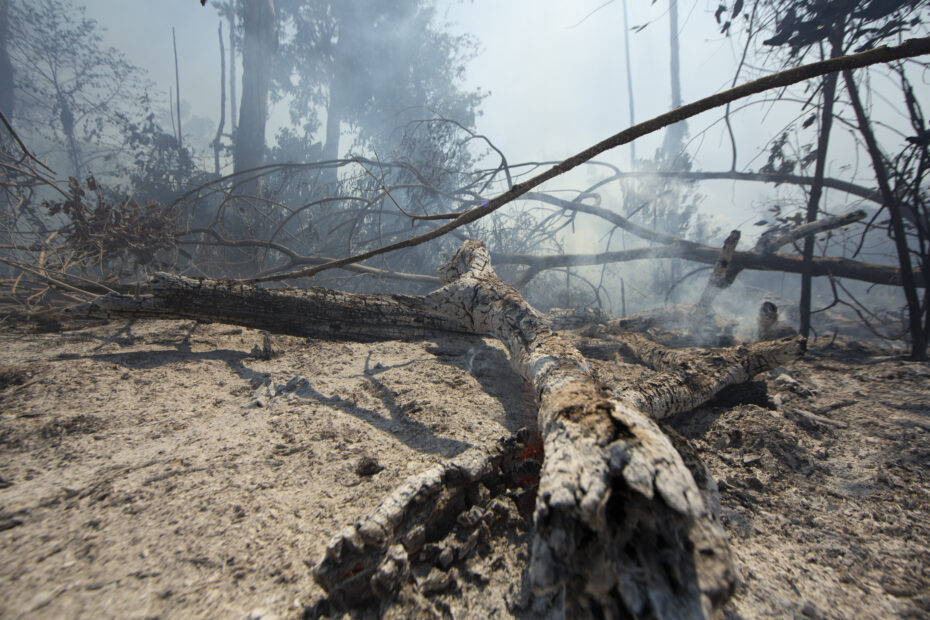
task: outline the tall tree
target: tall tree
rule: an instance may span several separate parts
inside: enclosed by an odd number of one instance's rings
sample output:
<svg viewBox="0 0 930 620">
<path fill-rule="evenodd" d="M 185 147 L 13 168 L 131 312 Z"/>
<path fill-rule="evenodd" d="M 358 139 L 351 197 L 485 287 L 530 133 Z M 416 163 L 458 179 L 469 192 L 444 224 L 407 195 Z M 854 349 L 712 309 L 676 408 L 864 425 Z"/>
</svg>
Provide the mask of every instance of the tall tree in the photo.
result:
<svg viewBox="0 0 930 620">
<path fill-rule="evenodd" d="M 277 41 L 274 0 L 243 0 L 243 62 L 242 95 L 238 128 L 234 152 L 235 172 L 240 172 L 261 166 L 264 161 L 265 143 L 265 130 L 268 112 L 268 104 L 273 62 Z M 257 196 L 261 193 L 261 177 L 257 176 L 239 187 L 240 193 Z"/>
<path fill-rule="evenodd" d="M 0 0 L 0 110 L 8 119 L 12 118 L 14 101 L 14 82 L 13 69 L 8 50 L 9 20 L 8 0 Z"/>
<path fill-rule="evenodd" d="M 680 71 L 680 55 L 678 9 L 678 0 L 669 0 L 669 40 L 670 62 L 669 69 L 670 73 L 671 105 L 673 109 L 682 106 Z M 673 162 L 684 141 L 687 130 L 687 124 L 684 120 L 669 127 L 666 131 L 663 147 L 672 162 Z"/>
<path fill-rule="evenodd" d="M 356 0 L 307 3 L 296 0 L 279 0 L 280 18 L 288 37 L 282 43 L 277 65 L 275 86 L 279 96 L 289 95 L 292 120 L 295 124 L 311 128 L 318 126 L 320 116 L 325 115 L 324 159 L 337 159 L 344 147 L 340 139 L 349 131 L 356 136 L 355 146 L 379 149 L 391 148 L 389 137 L 395 129 L 412 120 L 442 115 L 466 126 L 472 126 L 482 94 L 463 91 L 459 85 L 466 63 L 474 48 L 473 40 L 466 36 L 454 36 L 436 27 L 433 3 L 421 0 L 400 0 L 388 3 L 375 0 Z"/>
<path fill-rule="evenodd" d="M 833 119 L 833 112 L 836 95 L 837 74 L 830 74 L 823 79 L 821 116 L 817 150 L 817 159 L 815 167 L 814 178 L 809 195 L 805 221 L 814 222 L 818 216 L 823 187 L 826 165 L 826 159 Z M 800 298 L 800 316 L 799 333 L 805 337 L 809 335 L 810 330 L 812 279 L 812 265 L 814 249 L 814 239 L 812 234 L 805 238 L 803 249 L 804 270 L 802 276 Z M 834 55 L 841 55 L 834 50 Z"/>
<path fill-rule="evenodd" d="M 623 0 L 622 4 L 623 14 L 624 40 L 626 75 L 629 111 L 629 126 L 635 125 L 635 102 L 634 98 L 630 48 L 630 31 L 628 19 L 628 13 L 627 0 Z M 635 146 L 635 142 L 630 142 L 630 148 L 631 168 L 635 167 L 636 155 Z"/>
</svg>

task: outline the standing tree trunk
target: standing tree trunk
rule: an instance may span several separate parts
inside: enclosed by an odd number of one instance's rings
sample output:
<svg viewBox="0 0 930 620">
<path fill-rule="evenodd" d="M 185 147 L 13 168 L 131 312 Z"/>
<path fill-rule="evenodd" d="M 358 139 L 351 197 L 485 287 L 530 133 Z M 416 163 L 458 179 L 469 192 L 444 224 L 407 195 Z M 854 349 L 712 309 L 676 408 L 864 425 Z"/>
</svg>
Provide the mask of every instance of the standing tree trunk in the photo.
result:
<svg viewBox="0 0 930 620">
<path fill-rule="evenodd" d="M 342 108 L 344 104 L 342 93 L 343 89 L 341 85 L 342 71 L 337 64 L 330 82 L 329 102 L 327 108 L 326 137 L 322 152 L 322 161 L 331 161 L 339 158 L 339 147 L 341 132 Z M 323 169 L 322 180 L 328 186 L 334 185 L 338 180 L 338 169 L 335 165 Z"/>
<path fill-rule="evenodd" d="M 627 0 L 623 0 L 624 40 L 626 71 L 630 124 L 631 128 L 635 123 L 635 118 L 634 97 L 631 64 L 630 43 L 629 45 L 630 33 L 628 21 Z M 636 162 L 635 141 L 630 143 L 630 168 L 635 170 Z"/>
<path fill-rule="evenodd" d="M 273 57 L 275 52 L 277 33 L 273 0 L 244 0 L 244 25 L 242 94 L 238 130 L 235 147 L 235 173 L 261 166 L 264 162 L 265 132 Z M 239 192 L 252 196 L 261 195 L 261 180 L 260 175 L 239 185 Z"/>
<path fill-rule="evenodd" d="M 817 157 L 814 177 L 810 192 L 806 215 L 806 222 L 813 222 L 817 219 L 820 199 L 822 194 L 827 152 L 833 117 L 833 111 L 837 78 L 837 73 L 827 75 L 824 79 L 823 92 L 823 104 L 817 150 Z M 810 325 L 812 286 L 812 277 L 810 267 L 813 258 L 814 244 L 814 234 L 805 237 L 803 252 L 804 270 L 802 274 L 800 300 L 800 318 L 799 333 L 805 337 L 809 337 Z M 833 56 L 841 55 L 840 51 L 834 46 Z"/>
<path fill-rule="evenodd" d="M 14 103 L 13 70 L 8 51 L 9 22 L 8 15 L 8 0 L 0 0 L 0 112 L 11 121 Z"/>
<path fill-rule="evenodd" d="M 220 57 L 220 117 L 215 137 L 212 145 L 214 153 L 214 165 L 216 177 L 220 175 L 220 154 L 222 146 L 222 138 L 225 127 L 226 87 L 226 76 L 225 53 L 223 36 L 222 21 L 219 21 L 218 34 Z"/>
<path fill-rule="evenodd" d="M 67 150 L 72 169 L 73 176 L 80 179 L 83 173 L 82 164 L 82 160 L 79 144 L 75 134 L 75 118 L 68 101 L 59 89 L 57 95 L 58 115 L 58 119 L 67 142 Z"/>
<path fill-rule="evenodd" d="M 175 91 L 177 116 L 177 144 L 179 152 L 183 150 L 183 138 L 181 112 L 180 83 L 179 76 L 179 68 L 175 30 L 172 26 L 172 38 L 174 58 L 174 62 L 176 85 Z"/>
<path fill-rule="evenodd" d="M 669 40 L 670 62 L 671 102 L 672 109 L 682 106 L 680 78 L 680 56 L 678 10 L 678 0 L 669 0 Z M 663 145 L 670 162 L 674 162 L 681 148 L 687 129 L 687 122 L 679 121 L 667 129 Z M 676 165 L 671 165 L 672 170 L 681 167 Z"/>
<path fill-rule="evenodd" d="M 889 212 L 892 228 L 892 234 L 898 256 L 903 288 L 907 304 L 911 339 L 911 360 L 926 360 L 928 340 L 922 319 L 922 311 L 915 278 L 913 272 L 901 208 L 891 188 L 885 163 L 863 106 L 851 70 L 845 69 L 843 73 L 844 82 L 857 118 L 859 129 L 865 141 L 882 198 Z"/>
<path fill-rule="evenodd" d="M 259 167 L 264 163 L 265 131 L 272 66 L 276 45 L 276 30 L 274 0 L 244 0 L 243 26 L 244 36 L 242 51 L 243 62 L 242 93 L 238 130 L 235 137 L 234 154 L 234 171 L 237 175 L 232 191 L 238 198 L 231 202 L 224 218 L 224 225 L 231 238 L 241 238 L 248 235 L 257 236 L 257 232 L 248 230 L 257 219 L 254 215 L 257 199 L 261 196 L 262 179 L 260 174 L 245 172 Z M 258 255 L 254 252 L 243 253 L 234 249 L 228 249 L 222 257 L 226 272 L 237 275 L 253 274 L 258 265 Z"/>
<path fill-rule="evenodd" d="M 238 4 L 237 0 L 231 0 L 229 8 L 228 20 L 230 45 L 229 53 L 230 93 L 230 122 L 231 128 L 230 132 L 234 141 L 236 137 L 238 124 L 236 74 L 236 19 Z"/>
</svg>

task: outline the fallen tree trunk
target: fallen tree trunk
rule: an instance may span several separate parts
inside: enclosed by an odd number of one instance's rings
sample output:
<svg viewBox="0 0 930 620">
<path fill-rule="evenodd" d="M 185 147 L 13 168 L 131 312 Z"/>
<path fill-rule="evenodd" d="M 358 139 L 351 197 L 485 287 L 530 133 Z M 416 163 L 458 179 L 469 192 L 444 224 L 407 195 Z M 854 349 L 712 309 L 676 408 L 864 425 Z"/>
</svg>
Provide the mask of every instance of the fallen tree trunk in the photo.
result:
<svg viewBox="0 0 930 620">
<path fill-rule="evenodd" d="M 656 258 L 678 258 L 714 265 L 720 256 L 720 249 L 689 241 L 636 224 L 625 217 L 606 208 L 576 200 L 569 201 L 542 193 L 529 193 L 526 197 L 560 207 L 569 211 L 584 213 L 598 217 L 643 239 L 660 245 L 594 254 L 540 256 L 521 254 L 494 254 L 495 264 L 521 264 L 529 267 L 517 285 L 524 285 L 542 270 L 568 266 L 584 266 Z M 752 251 L 735 251 L 730 260 L 727 277 L 732 281 L 741 270 L 779 271 L 789 273 L 802 273 L 804 269 L 802 256 L 774 252 L 776 248 L 791 242 L 800 231 L 801 236 L 847 225 L 864 217 L 864 211 L 855 211 L 843 216 L 828 218 L 799 227 L 775 239 L 767 239 Z M 812 276 L 830 276 L 893 286 L 901 286 L 902 276 L 898 267 L 862 262 L 845 258 L 817 257 L 811 264 Z M 917 286 L 924 287 L 926 283 L 923 273 L 917 270 L 914 275 Z"/>
<path fill-rule="evenodd" d="M 491 269 L 489 256 L 482 245 L 468 241 L 440 271 L 446 298 L 442 311 L 458 317 L 477 332 L 494 335 L 508 346 L 513 367 L 533 385 L 539 404 L 538 419 L 545 454 L 537 496 L 528 580 L 535 596 L 554 595 L 568 617 L 643 615 L 684 618 L 708 615 L 733 591 L 734 575 L 725 536 L 719 524 L 714 523 L 690 472 L 663 432 L 647 416 L 619 400 L 608 398 L 592 378 L 587 361 L 569 341 L 554 332 L 512 287 L 502 282 Z"/>
<path fill-rule="evenodd" d="M 357 294 L 321 288 L 293 289 L 268 289 L 217 280 L 196 279 L 160 273 L 154 276 L 142 295 L 131 295 L 111 293 L 64 311 L 69 315 L 96 318 L 147 318 L 180 319 L 228 323 L 278 333 L 309 337 L 370 341 L 380 339 L 423 338 L 450 332 L 467 332 L 466 328 L 451 317 L 437 313 L 424 297 L 400 295 Z"/>
<path fill-rule="evenodd" d="M 659 371 L 655 380 L 607 387 L 594 380 L 589 363 L 575 346 L 494 273 L 485 246 L 469 240 L 440 270 L 441 288 L 426 296 L 360 295 L 324 290 L 264 290 L 245 285 L 158 275 L 144 296 L 107 295 L 71 310 L 71 315 L 206 319 L 301 335 L 361 339 L 433 336 L 446 330 L 495 336 L 507 346 L 514 369 L 529 382 L 536 394 L 543 455 L 535 506 L 530 562 L 525 577 L 524 603 L 533 597 L 555 604 L 569 617 L 606 616 L 707 617 L 729 597 L 736 577 L 725 535 L 713 511 L 712 489 L 705 474 L 694 474 L 663 430 L 653 420 L 702 403 L 723 388 L 802 353 L 804 341 L 794 340 L 759 348 L 755 357 L 737 348 L 706 358 L 703 365 L 688 367 L 688 353 L 673 354 L 642 339 L 621 340 L 621 346 Z M 488 514 L 512 514 L 502 499 L 493 509 L 488 498 L 472 497 L 479 482 L 487 489 L 520 472 L 511 444 L 468 455 L 417 477 L 396 491 L 374 514 L 336 537 L 315 573 L 339 608 L 370 599 L 389 600 L 411 581 L 410 564 L 424 561 L 427 526 L 451 528 L 449 515 L 467 509 L 471 526 L 496 522 Z M 695 371 L 708 374 L 707 384 L 697 390 L 687 376 Z M 435 553 L 437 565 L 448 564 L 449 554 Z M 425 589 L 443 580 L 415 579 Z M 444 533 L 430 530 L 432 540 Z"/>
<path fill-rule="evenodd" d="M 543 256 L 508 254 L 495 255 L 495 260 L 500 264 L 521 264 L 538 270 L 569 266 L 601 265 L 609 263 L 656 258 L 680 258 L 713 265 L 719 256 L 720 249 L 680 240 L 672 244 L 592 254 L 574 254 Z M 841 258 L 819 257 L 812 261 L 812 276 L 830 276 L 892 286 L 901 286 L 900 270 L 896 267 Z M 739 269 L 801 273 L 803 257 L 782 253 L 762 255 L 752 252 L 738 251 L 733 254 L 732 264 Z M 923 272 L 916 271 L 914 275 L 919 287 L 927 286 Z"/>
</svg>

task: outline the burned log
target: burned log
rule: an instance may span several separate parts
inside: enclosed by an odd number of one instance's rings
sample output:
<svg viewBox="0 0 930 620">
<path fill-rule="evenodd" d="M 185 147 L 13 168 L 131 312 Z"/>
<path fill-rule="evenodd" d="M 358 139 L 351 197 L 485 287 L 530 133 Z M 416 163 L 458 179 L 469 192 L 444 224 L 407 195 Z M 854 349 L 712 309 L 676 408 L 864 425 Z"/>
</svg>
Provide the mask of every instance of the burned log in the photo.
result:
<svg viewBox="0 0 930 620">
<path fill-rule="evenodd" d="M 508 346 L 513 367 L 533 385 L 539 405 L 538 418 L 545 453 L 537 498 L 528 582 L 536 596 L 555 595 L 567 615 L 656 615 L 662 617 L 697 617 L 708 614 L 731 593 L 734 576 L 723 528 L 713 522 L 693 478 L 669 440 L 650 418 L 627 404 L 609 397 L 592 378 L 588 362 L 568 340 L 553 331 L 513 288 L 503 283 L 491 269 L 490 258 L 483 245 L 468 241 L 440 270 L 444 313 L 458 317 L 476 332 L 497 336 Z"/>
<path fill-rule="evenodd" d="M 93 318 L 153 318 L 191 320 L 228 323 L 272 332 L 299 336 L 366 341 L 397 338 L 424 338 L 451 332 L 466 332 L 466 328 L 452 318 L 435 312 L 423 297 L 403 295 L 356 294 L 322 288 L 292 289 L 268 289 L 219 280 L 195 279 L 158 272 L 139 295 L 112 293 L 98 297 L 91 301 L 65 310 L 66 315 Z"/>
<path fill-rule="evenodd" d="M 490 446 L 472 449 L 453 459 L 434 466 L 409 478 L 384 499 L 374 512 L 340 532 L 329 544 L 323 558 L 314 569 L 314 577 L 327 591 L 327 598 L 317 602 L 313 615 L 325 615 L 327 611 L 352 609 L 372 605 L 388 608 L 402 597 L 409 599 L 445 586 L 452 578 L 449 574 L 452 565 L 468 559 L 480 543 L 487 543 L 493 527 L 505 527 L 526 530 L 532 513 L 532 485 L 538 478 L 538 461 L 530 458 L 531 434 L 523 430 Z"/>
<path fill-rule="evenodd" d="M 655 379 L 640 384 L 605 386 L 594 379 L 590 364 L 567 337 L 559 333 L 511 287 L 497 278 L 484 245 L 467 241 L 439 271 L 442 287 L 426 296 L 360 295 L 324 290 L 265 290 L 245 285 L 159 275 L 143 296 L 107 295 L 71 310 L 73 315 L 148 317 L 216 320 L 292 334 L 357 339 L 426 337 L 449 331 L 495 336 L 507 346 L 514 369 L 529 382 L 536 396 L 543 458 L 532 520 L 531 555 L 520 603 L 534 598 L 557 605 L 567 616 L 652 616 L 670 618 L 707 617 L 726 600 L 734 588 L 735 574 L 725 534 L 715 516 L 708 477 L 686 461 L 654 420 L 704 401 L 718 390 L 801 353 L 801 340 L 756 352 L 735 349 L 712 355 L 696 366 L 687 355 L 652 346 L 647 339 L 619 337 L 623 347 L 658 371 Z M 436 541 L 455 524 L 448 515 L 476 513 L 464 520 L 470 527 L 519 521 L 505 494 L 506 480 L 527 474 L 514 451 L 527 441 L 513 440 L 423 473 L 390 496 L 377 512 L 335 538 L 315 574 L 337 608 L 398 595 L 412 583 L 427 588 L 443 579 L 411 574 L 411 566 L 423 561 L 427 522 L 447 524 L 429 533 Z M 707 374 L 710 382 L 696 395 L 688 374 Z"/>
<path fill-rule="evenodd" d="M 691 410 L 707 402 L 725 388 L 748 382 L 759 373 L 782 365 L 802 355 L 807 348 L 804 338 L 792 337 L 770 342 L 764 342 L 727 348 L 679 350 L 667 348 L 639 335 L 626 333 L 620 341 L 620 351 L 658 372 L 654 375 L 624 389 L 617 395 L 621 399 L 658 420 Z"/>
</svg>

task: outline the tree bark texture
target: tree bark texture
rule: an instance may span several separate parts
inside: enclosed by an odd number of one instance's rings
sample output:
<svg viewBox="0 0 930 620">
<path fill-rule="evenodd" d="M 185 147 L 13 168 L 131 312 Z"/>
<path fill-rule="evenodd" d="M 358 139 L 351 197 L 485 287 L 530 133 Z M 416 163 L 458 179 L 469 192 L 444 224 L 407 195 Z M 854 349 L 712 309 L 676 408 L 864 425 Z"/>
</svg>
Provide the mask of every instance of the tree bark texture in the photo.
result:
<svg viewBox="0 0 930 620">
<path fill-rule="evenodd" d="M 111 293 L 66 311 L 75 316 L 106 318 L 152 318 L 215 321 L 297 336 L 368 341 L 382 339 L 427 338 L 450 332 L 465 332 L 465 328 L 455 320 L 435 312 L 422 296 L 356 294 L 320 288 L 271 290 L 213 280 L 200 280 L 160 273 L 154 275 L 144 295 L 130 295 Z"/>
<path fill-rule="evenodd" d="M 759 373 L 782 365 L 802 355 L 806 349 L 805 338 L 791 337 L 772 342 L 764 342 L 727 348 L 682 350 L 667 348 L 638 334 L 623 333 L 620 343 L 620 352 L 657 371 L 656 375 L 620 391 L 617 397 L 658 420 L 691 410 L 709 401 L 724 388 L 747 382 Z"/>
<path fill-rule="evenodd" d="M 538 401 L 538 422 L 544 455 L 533 516 L 531 558 L 525 577 L 526 595 L 556 603 L 568 617 L 608 616 L 707 617 L 726 600 L 734 588 L 735 575 L 725 535 L 714 513 L 704 474 L 700 485 L 670 438 L 653 420 L 689 409 L 711 398 L 718 390 L 801 354 L 804 341 L 792 340 L 705 353 L 674 352 L 634 335 L 614 336 L 623 352 L 651 365 L 657 372 L 655 380 L 608 387 L 595 381 L 589 362 L 566 336 L 560 334 L 511 287 L 497 278 L 483 244 L 467 241 L 439 270 L 442 287 L 426 296 L 352 294 L 326 290 L 264 290 L 245 285 L 158 275 L 144 296 L 106 295 L 72 310 L 73 315 L 208 319 L 298 335 L 360 339 L 434 336 L 448 330 L 494 336 L 508 347 L 513 368 L 531 384 Z M 336 537 L 316 571 L 318 580 L 331 591 L 334 603 L 389 597 L 410 580 L 410 564 L 420 560 L 427 523 L 450 522 L 446 511 L 471 508 L 477 500 L 468 495 L 478 482 L 493 489 L 491 481 L 520 474 L 513 442 L 469 454 L 416 477 L 393 493 L 374 514 Z M 519 519 L 505 500 L 477 507 L 475 523 Z"/>
</svg>

